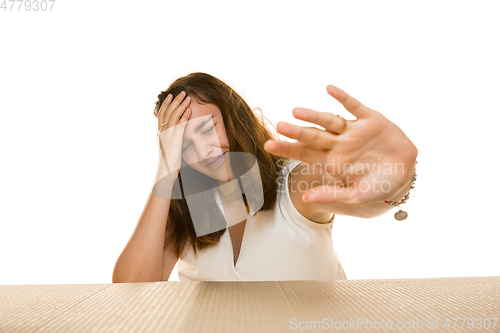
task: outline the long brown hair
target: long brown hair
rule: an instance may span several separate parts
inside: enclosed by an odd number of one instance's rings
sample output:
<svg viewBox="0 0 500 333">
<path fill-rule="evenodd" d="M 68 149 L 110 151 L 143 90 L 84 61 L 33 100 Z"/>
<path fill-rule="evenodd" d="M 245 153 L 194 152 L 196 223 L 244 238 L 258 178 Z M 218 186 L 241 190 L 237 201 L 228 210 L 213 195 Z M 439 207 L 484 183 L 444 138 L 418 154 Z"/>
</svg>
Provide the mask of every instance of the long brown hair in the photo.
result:
<svg viewBox="0 0 500 333">
<path fill-rule="evenodd" d="M 165 99 L 170 93 L 175 98 L 181 91 L 185 91 L 187 96 L 193 96 L 200 104 L 209 103 L 216 105 L 220 110 L 229 143 L 230 152 L 237 152 L 248 153 L 255 157 L 260 172 L 264 201 L 259 211 L 268 211 L 273 209 L 277 199 L 279 171 L 289 158 L 271 154 L 264 150 L 263 145 L 269 139 L 279 140 L 278 136 L 273 134 L 265 125 L 264 118 L 259 119 L 241 96 L 225 83 L 211 75 L 204 73 L 192 73 L 174 81 L 167 89 L 159 94 L 154 111 L 155 117 Z M 186 195 L 205 192 L 204 198 L 208 209 L 203 215 L 209 225 L 211 220 L 225 221 L 221 211 L 215 203 L 214 197 L 208 189 L 213 189 L 219 185 L 219 181 L 203 174 L 190 167 L 182 160 L 181 171 L 175 182 L 167 222 L 164 247 L 169 246 L 179 260 L 183 252 L 188 240 L 192 246 L 195 253 L 217 244 L 227 228 L 201 236 L 197 237 L 186 199 Z M 245 161 L 233 159 L 231 154 L 231 168 L 237 178 L 250 169 Z M 244 192 L 243 196 L 247 210 L 258 198 L 254 197 L 254 193 Z M 182 179 L 184 176 L 190 181 L 183 185 Z M 262 204 L 262 195 L 259 200 Z"/>
</svg>

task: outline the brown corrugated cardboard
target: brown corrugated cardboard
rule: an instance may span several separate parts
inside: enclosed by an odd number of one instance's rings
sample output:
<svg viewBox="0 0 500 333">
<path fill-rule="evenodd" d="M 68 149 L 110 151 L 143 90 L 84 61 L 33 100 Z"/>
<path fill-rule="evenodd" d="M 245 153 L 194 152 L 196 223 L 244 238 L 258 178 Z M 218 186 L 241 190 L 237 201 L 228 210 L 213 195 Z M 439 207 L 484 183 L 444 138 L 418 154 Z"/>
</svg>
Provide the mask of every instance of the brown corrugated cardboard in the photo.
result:
<svg viewBox="0 0 500 333">
<path fill-rule="evenodd" d="M 305 331 L 370 332 L 500 332 L 500 277 L 465 277 L 453 278 L 370 280 L 294 281 L 184 282 L 162 282 L 80 285 L 46 285 L 0 286 L 0 332 L 282 332 Z M 490 329 L 483 328 L 489 321 Z"/>
</svg>

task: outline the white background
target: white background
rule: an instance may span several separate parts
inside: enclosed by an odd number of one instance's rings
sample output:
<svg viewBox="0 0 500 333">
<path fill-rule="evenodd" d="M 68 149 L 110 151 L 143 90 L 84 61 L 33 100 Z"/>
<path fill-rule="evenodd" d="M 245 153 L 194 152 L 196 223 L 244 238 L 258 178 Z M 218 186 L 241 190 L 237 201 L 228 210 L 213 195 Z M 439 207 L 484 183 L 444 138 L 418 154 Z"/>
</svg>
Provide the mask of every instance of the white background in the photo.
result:
<svg viewBox="0 0 500 333">
<path fill-rule="evenodd" d="M 134 229 L 152 185 L 157 165 L 156 120 L 152 112 L 159 93 L 178 77 L 196 71 L 208 72 L 233 86 L 253 108 L 260 108 L 274 125 L 281 120 L 308 126 L 292 117 L 293 107 L 307 107 L 356 119 L 325 91 L 327 83 L 336 85 L 396 123 L 418 147 L 418 177 L 414 194 L 404 207 L 410 215 L 406 221 L 396 222 L 391 212 L 372 220 L 337 216 L 333 228 L 334 245 L 349 279 L 410 278 L 499 275 L 500 223 L 496 210 L 500 186 L 497 159 L 500 79 L 500 1 L 487 0 L 449 1 L 225 1 L 57 1 L 50 12 L 26 11 L 16 3 L 13 11 L 0 11 L 1 50 L 0 55 L 0 284 L 49 284 L 110 283 L 114 264 Z M 178 279 L 175 269 L 170 279 Z"/>
</svg>

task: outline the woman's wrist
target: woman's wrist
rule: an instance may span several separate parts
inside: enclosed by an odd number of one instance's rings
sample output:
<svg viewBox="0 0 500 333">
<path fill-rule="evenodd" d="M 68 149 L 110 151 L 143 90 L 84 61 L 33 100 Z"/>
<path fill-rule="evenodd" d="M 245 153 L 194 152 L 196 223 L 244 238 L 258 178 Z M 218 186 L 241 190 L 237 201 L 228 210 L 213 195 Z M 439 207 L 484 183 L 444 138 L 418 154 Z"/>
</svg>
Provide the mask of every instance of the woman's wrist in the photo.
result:
<svg viewBox="0 0 500 333">
<path fill-rule="evenodd" d="M 414 188 L 415 183 L 417 174 L 416 171 L 416 167 L 417 161 L 416 160 L 410 172 L 407 173 L 407 180 L 393 195 L 389 197 L 384 199 L 385 203 L 390 205 L 397 206 L 406 202 L 409 198 L 410 191 Z"/>
</svg>

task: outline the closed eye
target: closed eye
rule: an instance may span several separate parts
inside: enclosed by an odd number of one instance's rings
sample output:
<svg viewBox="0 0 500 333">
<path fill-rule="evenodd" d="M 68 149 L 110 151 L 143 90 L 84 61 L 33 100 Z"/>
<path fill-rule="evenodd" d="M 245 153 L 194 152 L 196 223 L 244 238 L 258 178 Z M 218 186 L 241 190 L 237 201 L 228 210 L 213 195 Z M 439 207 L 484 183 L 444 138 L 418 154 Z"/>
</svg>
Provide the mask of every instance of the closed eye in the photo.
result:
<svg viewBox="0 0 500 333">
<path fill-rule="evenodd" d="M 208 134 L 213 128 L 214 130 L 215 125 L 213 126 L 205 132 L 202 134 Z"/>
<path fill-rule="evenodd" d="M 213 126 L 208 129 L 208 130 L 203 133 L 205 135 L 212 131 L 214 129 L 215 125 L 213 125 Z M 182 149 L 183 153 L 188 147 L 190 147 L 191 144 L 188 145 L 183 148 Z"/>
</svg>

